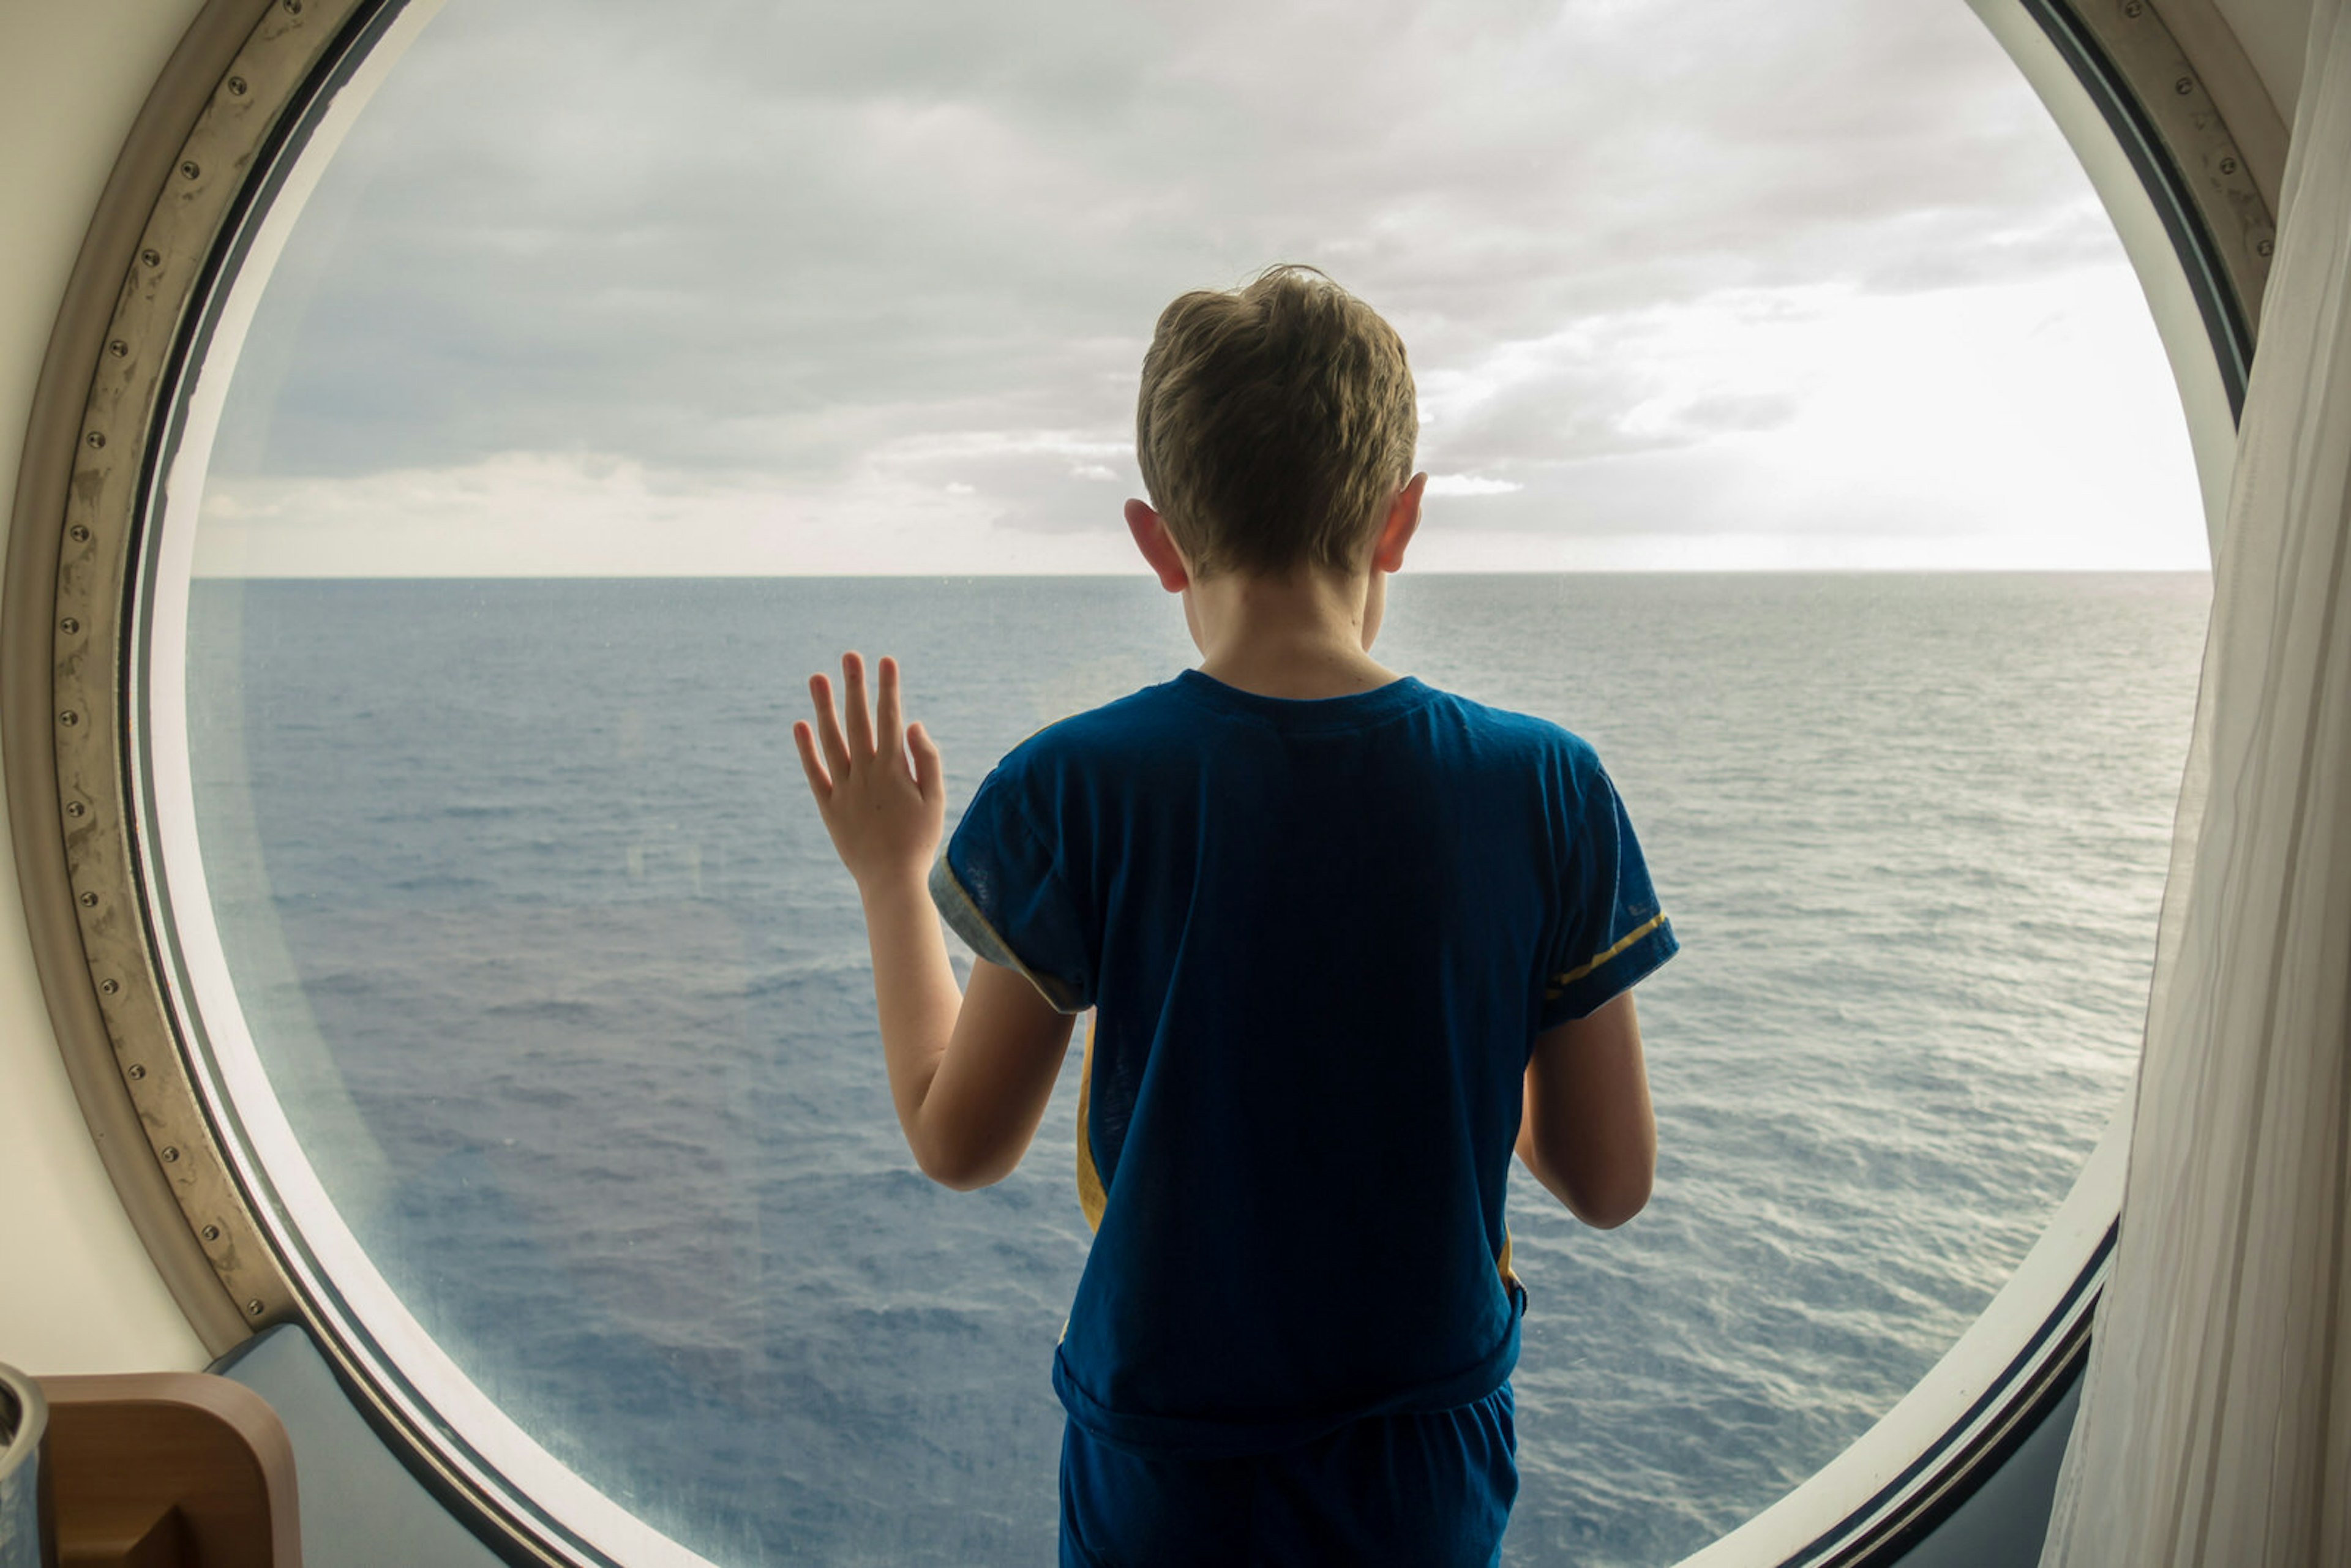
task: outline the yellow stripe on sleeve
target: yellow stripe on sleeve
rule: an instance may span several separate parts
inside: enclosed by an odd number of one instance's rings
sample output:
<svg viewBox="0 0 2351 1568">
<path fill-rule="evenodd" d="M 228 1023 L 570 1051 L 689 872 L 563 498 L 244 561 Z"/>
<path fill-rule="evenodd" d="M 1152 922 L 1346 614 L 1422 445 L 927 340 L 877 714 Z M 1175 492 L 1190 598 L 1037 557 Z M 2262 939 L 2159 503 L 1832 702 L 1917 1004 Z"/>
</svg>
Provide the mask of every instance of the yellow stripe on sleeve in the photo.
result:
<svg viewBox="0 0 2351 1568">
<path fill-rule="evenodd" d="M 1547 999 L 1554 998 L 1563 988 L 1585 977 L 1621 954 L 1664 924 L 1665 915 L 1661 912 L 1589 961 L 1554 977 L 1547 992 Z"/>
</svg>

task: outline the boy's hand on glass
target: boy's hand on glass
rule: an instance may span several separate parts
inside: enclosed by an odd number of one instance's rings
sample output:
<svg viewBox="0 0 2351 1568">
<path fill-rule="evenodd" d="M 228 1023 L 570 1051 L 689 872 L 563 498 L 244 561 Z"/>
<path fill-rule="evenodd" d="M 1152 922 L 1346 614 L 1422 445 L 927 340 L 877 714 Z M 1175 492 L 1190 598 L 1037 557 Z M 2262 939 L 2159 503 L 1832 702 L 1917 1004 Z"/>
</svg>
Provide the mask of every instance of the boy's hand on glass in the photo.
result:
<svg viewBox="0 0 2351 1568">
<path fill-rule="evenodd" d="M 817 717 L 793 725 L 794 739 L 809 784 L 836 851 L 861 888 L 909 874 L 918 880 L 927 873 L 944 826 L 944 790 L 941 755 L 920 725 L 903 724 L 898 664 L 886 655 L 879 661 L 879 699 L 869 714 L 863 662 L 854 652 L 844 653 L 841 664 L 845 716 L 836 713 L 830 681 L 820 673 L 808 683 Z"/>
</svg>

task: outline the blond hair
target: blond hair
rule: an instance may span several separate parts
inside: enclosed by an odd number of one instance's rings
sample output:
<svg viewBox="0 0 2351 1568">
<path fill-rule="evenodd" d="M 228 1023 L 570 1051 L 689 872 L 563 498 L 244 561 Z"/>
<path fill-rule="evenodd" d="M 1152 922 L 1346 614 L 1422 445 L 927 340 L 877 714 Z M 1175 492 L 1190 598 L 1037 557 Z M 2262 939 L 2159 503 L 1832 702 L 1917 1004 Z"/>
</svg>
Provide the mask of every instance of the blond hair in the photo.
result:
<svg viewBox="0 0 2351 1568">
<path fill-rule="evenodd" d="M 1285 576 L 1305 563 L 1343 572 L 1359 571 L 1390 500 L 1409 476 L 1418 429 L 1414 386 L 1401 339 L 1378 314 L 1314 267 L 1285 264 L 1270 267 L 1238 290 L 1186 292 L 1164 309 L 1144 362 L 1137 413 L 1137 456 L 1152 505 L 1198 576 L 1232 570 L 1253 575 Z"/>
</svg>

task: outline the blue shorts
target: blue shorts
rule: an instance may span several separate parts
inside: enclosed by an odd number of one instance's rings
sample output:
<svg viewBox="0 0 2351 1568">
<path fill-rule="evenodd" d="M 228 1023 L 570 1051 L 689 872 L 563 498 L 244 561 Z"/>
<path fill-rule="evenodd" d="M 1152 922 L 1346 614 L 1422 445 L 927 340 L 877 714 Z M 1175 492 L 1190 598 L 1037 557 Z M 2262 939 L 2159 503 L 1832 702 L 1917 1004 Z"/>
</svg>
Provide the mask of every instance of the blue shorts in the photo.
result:
<svg viewBox="0 0 2351 1568">
<path fill-rule="evenodd" d="M 1489 1568 L 1499 1562 L 1501 1540 L 1518 1489 L 1512 1392 L 1508 1381 L 1486 1398 L 1451 1410 L 1365 1417 L 1300 1448 L 1239 1458 L 1146 1459 L 1101 1442 L 1072 1424 L 1066 1425 L 1061 1472 L 1061 1514 L 1060 1561 L 1064 1568 L 1150 1568 L 1154 1565 L 1407 1563 L 1427 1568 Z"/>
</svg>

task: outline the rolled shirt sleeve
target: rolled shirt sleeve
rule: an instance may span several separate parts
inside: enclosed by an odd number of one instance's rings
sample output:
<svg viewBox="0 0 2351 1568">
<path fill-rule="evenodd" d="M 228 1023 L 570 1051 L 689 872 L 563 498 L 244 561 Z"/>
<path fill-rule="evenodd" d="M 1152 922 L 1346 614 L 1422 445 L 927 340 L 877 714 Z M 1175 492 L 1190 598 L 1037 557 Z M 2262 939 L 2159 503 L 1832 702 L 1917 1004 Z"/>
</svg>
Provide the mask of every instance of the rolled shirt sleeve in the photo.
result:
<svg viewBox="0 0 2351 1568">
<path fill-rule="evenodd" d="M 931 871 L 928 889 L 944 920 L 978 957 L 1021 973 L 1053 1008 L 1064 1013 L 1079 1013 L 1092 1004 L 1093 972 L 1082 909 L 1071 892 L 1065 844 L 1038 831 L 1022 807 L 1020 782 L 999 768 L 984 781 Z"/>
<path fill-rule="evenodd" d="M 1614 784 L 1595 762 L 1582 776 L 1566 816 L 1569 831 L 1561 873 L 1562 915 L 1544 977 L 1540 1030 L 1587 1016 L 1660 967 L 1678 950 L 1678 942 L 1660 905 L 1642 852 Z"/>
</svg>

